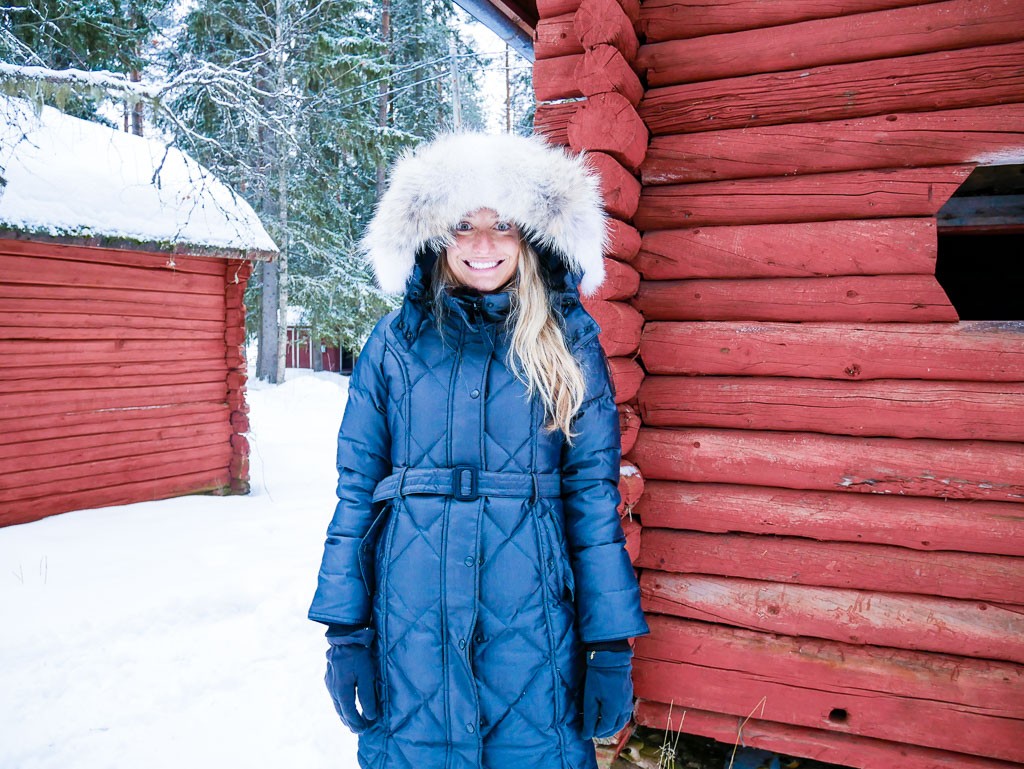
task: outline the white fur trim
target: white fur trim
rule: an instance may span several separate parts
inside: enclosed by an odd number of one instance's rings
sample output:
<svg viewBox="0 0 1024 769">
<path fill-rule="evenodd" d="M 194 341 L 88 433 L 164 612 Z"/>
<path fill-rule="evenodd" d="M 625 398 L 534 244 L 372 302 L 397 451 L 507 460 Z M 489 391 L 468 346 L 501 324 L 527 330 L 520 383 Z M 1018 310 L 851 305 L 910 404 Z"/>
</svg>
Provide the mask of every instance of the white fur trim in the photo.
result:
<svg viewBox="0 0 1024 769">
<path fill-rule="evenodd" d="M 377 206 L 362 245 L 373 266 L 379 286 L 388 293 L 402 292 L 413 270 L 417 251 L 428 241 L 446 242 L 459 219 L 480 208 L 492 208 L 503 218 L 515 223 L 533 238 L 559 253 L 570 271 L 582 272 L 581 292 L 591 295 L 603 281 L 606 225 L 598 177 L 581 156 L 574 156 L 535 137 L 465 133 L 444 135 L 405 153 L 393 166 L 388 187 Z"/>
</svg>

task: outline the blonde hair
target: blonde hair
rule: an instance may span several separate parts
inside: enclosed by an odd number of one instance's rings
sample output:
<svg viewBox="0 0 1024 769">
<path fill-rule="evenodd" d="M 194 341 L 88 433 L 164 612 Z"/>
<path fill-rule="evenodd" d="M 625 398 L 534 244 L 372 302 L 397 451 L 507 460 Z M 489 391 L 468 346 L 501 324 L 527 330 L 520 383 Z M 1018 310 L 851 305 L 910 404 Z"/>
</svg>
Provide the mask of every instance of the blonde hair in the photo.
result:
<svg viewBox="0 0 1024 769">
<path fill-rule="evenodd" d="M 527 398 L 539 397 L 548 421 L 545 426 L 548 431 L 560 430 L 570 445 L 576 434 L 572 432 L 572 423 L 584 401 L 585 381 L 580 364 L 569 349 L 559 319 L 553 311 L 546 286 L 540 272 L 540 261 L 535 251 L 521 238 L 517 271 L 511 291 L 511 311 L 506 324 L 513 331 L 506 366 L 527 386 Z M 442 250 L 437 259 L 434 270 L 434 306 L 438 324 L 442 324 L 443 293 L 459 285 Z"/>
</svg>

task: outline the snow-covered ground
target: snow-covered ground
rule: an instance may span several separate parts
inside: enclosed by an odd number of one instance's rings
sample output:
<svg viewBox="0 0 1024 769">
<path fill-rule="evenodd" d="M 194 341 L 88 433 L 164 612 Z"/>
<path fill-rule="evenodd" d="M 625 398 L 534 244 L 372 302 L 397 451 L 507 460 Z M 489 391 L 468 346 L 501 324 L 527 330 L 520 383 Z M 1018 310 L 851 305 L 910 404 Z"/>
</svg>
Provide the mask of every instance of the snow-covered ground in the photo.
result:
<svg viewBox="0 0 1024 769">
<path fill-rule="evenodd" d="M 324 652 L 323 628 L 305 618 L 315 585 L 325 530 L 334 507 L 335 441 L 347 391 L 347 377 L 289 370 L 286 384 L 273 388 L 250 381 L 252 468 L 252 495 L 245 497 L 192 497 L 64 514 L 33 523 L 0 529 L 0 769 L 262 769 L 355 769 L 356 738 L 339 723 L 323 684 Z"/>
</svg>

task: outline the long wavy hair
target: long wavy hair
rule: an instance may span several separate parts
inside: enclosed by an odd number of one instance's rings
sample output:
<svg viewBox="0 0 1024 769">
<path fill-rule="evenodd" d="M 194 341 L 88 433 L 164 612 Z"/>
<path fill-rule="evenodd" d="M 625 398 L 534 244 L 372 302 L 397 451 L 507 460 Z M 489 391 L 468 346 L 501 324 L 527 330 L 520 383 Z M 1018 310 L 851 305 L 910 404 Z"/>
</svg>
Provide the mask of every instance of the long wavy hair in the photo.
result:
<svg viewBox="0 0 1024 769">
<path fill-rule="evenodd" d="M 521 237 L 517 272 L 509 286 L 511 297 L 511 311 L 505 325 L 511 331 L 511 343 L 505 364 L 527 386 L 527 398 L 539 397 L 545 412 L 546 429 L 550 431 L 560 430 L 571 445 L 574 434 L 572 424 L 584 401 L 585 381 L 581 366 L 568 347 L 560 318 L 554 311 L 547 287 L 541 273 L 540 260 L 535 250 Z M 439 325 L 443 325 L 443 295 L 460 285 L 447 263 L 443 249 L 435 261 L 433 272 L 433 304 Z"/>
</svg>

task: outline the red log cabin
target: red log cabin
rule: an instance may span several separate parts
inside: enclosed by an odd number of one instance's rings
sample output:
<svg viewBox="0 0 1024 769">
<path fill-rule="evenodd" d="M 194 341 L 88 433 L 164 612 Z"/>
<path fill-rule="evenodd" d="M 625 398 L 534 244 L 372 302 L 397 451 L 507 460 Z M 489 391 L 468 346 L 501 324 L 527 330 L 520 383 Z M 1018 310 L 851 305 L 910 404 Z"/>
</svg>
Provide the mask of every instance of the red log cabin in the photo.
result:
<svg viewBox="0 0 1024 769">
<path fill-rule="evenodd" d="M 255 259 L 269 259 L 278 251 L 251 208 L 187 156 L 160 143 L 121 133 L 44 108 L 39 118 L 25 102 L 0 98 L 0 170 L 4 183 L 0 200 L 0 526 L 30 521 L 61 512 L 202 492 L 247 493 L 248 456 L 243 294 Z"/>
<path fill-rule="evenodd" d="M 1024 764 L 1024 183 L 1024 0 L 840 0 L 828 4 L 803 0 L 527 0 L 491 4 L 534 24 L 536 130 L 553 141 L 589 153 L 602 178 L 610 217 L 609 282 L 588 305 L 599 322 L 616 381 L 624 435 L 624 521 L 653 633 L 635 642 L 636 721 L 863 769 L 1009 769 Z"/>
</svg>

